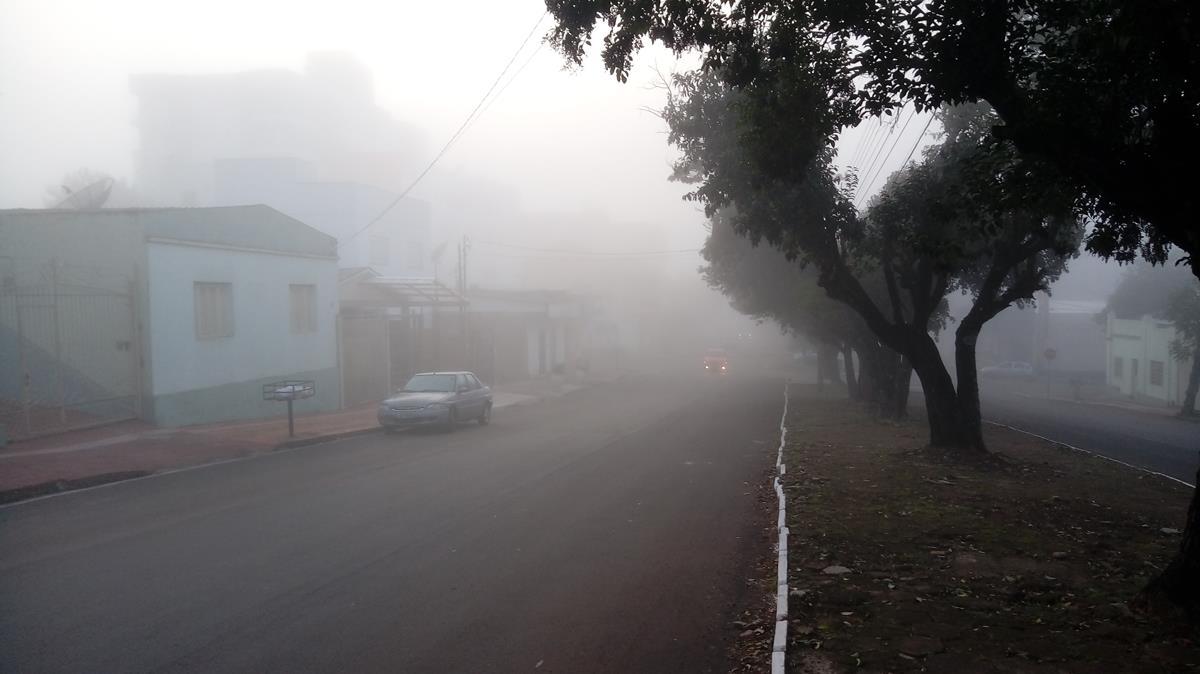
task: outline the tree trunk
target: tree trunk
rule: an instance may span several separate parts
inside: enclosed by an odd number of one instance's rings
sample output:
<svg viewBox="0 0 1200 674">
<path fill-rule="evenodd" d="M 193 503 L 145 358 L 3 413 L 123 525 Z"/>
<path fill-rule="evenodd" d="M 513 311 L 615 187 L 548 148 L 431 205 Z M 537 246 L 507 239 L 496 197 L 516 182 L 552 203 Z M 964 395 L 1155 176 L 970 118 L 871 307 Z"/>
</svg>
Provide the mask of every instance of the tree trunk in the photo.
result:
<svg viewBox="0 0 1200 674">
<path fill-rule="evenodd" d="M 911 382 L 913 370 L 907 359 L 899 357 L 899 372 L 895 383 L 894 418 L 899 419 L 907 418 L 908 404 L 911 391 Z"/>
<path fill-rule="evenodd" d="M 1200 415 L 1200 411 L 1197 411 L 1196 406 L 1197 394 L 1200 389 L 1200 345 L 1198 345 L 1192 357 L 1192 363 L 1188 383 L 1182 403 L 1180 414 L 1183 416 L 1195 416 Z"/>
<path fill-rule="evenodd" d="M 931 447 L 960 451 L 975 451 L 982 448 L 972 443 L 962 423 L 955 386 L 941 359 L 934 342 L 927 334 L 923 339 L 918 338 L 911 348 L 910 362 L 922 385 L 930 433 L 930 443 Z"/>
<path fill-rule="evenodd" d="M 957 393 L 960 422 L 966 440 L 970 449 L 986 450 L 982 432 L 982 424 L 976 351 L 977 338 L 982 326 L 972 321 L 965 320 L 960 323 L 955 336 L 955 361 L 957 380 Z"/>
<path fill-rule="evenodd" d="M 1179 551 L 1166 568 L 1144 588 L 1134 602 L 1136 606 L 1158 611 L 1172 607 L 1182 610 L 1192 622 L 1200 622 L 1200 490 L 1194 490 L 1188 511 L 1185 527 Z M 1195 480 L 1200 484 L 1200 469 Z"/>
<path fill-rule="evenodd" d="M 858 400 L 860 397 L 858 387 L 858 379 L 855 372 L 855 368 L 853 360 L 853 351 L 848 343 L 843 343 L 842 348 L 844 363 L 845 378 L 849 396 L 851 400 Z"/>
</svg>

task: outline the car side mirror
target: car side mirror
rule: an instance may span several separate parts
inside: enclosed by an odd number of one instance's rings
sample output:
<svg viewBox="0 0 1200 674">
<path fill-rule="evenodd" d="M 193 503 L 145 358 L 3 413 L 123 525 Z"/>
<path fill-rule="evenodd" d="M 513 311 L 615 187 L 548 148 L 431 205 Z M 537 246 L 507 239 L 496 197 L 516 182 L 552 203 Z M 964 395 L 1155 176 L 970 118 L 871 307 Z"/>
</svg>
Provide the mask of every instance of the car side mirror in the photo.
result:
<svg viewBox="0 0 1200 674">
<path fill-rule="evenodd" d="M 457 393 L 461 394 L 469 391 L 469 388 L 465 386 L 461 386 L 457 388 Z"/>
</svg>

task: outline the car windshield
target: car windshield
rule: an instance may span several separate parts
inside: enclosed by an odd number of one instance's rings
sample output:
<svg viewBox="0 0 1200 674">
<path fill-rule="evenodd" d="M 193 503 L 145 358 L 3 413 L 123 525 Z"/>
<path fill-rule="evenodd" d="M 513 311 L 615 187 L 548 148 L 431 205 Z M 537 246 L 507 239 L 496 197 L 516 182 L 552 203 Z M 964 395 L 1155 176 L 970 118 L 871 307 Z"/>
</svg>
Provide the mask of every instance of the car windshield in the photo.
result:
<svg viewBox="0 0 1200 674">
<path fill-rule="evenodd" d="M 452 392 L 456 390 L 455 383 L 455 375 L 449 374 L 418 374 L 410 378 L 401 391 L 408 392 Z"/>
</svg>

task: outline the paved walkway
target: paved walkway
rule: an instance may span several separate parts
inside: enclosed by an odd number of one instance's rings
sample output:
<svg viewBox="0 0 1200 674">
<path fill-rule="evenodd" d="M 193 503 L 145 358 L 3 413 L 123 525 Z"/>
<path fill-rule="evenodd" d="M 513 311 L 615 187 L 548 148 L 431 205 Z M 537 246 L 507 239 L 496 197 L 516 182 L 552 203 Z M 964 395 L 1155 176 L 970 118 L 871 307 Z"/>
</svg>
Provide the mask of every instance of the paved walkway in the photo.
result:
<svg viewBox="0 0 1200 674">
<path fill-rule="evenodd" d="M 325 441 L 336 438 L 378 431 L 375 403 L 336 412 L 304 415 L 295 418 L 295 438 L 288 437 L 286 416 L 257 420 L 166 429 L 135 421 L 12 443 L 0 450 L 0 503 L 17 500 L 105 481 L 241 457 L 289 446 Z M 496 388 L 494 392 L 494 407 L 498 409 L 566 394 L 581 387 L 574 384 L 543 380 Z"/>
</svg>

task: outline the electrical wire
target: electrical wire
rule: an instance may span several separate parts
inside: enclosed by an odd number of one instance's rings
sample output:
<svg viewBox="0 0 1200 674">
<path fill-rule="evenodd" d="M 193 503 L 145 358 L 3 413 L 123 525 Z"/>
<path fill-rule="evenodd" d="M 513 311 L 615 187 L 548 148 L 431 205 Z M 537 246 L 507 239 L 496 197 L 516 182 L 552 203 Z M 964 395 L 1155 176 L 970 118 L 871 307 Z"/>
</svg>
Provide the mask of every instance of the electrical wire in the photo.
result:
<svg viewBox="0 0 1200 674">
<path fill-rule="evenodd" d="M 900 120 L 898 115 L 891 125 L 887 125 L 891 128 L 887 133 L 881 135 L 877 138 L 873 154 L 870 148 L 865 156 L 872 156 L 871 160 L 865 169 L 860 174 L 860 180 L 854 194 L 854 200 L 857 201 L 862 186 L 866 178 L 874 168 L 883 152 L 891 135 L 891 131 L 895 129 L 895 124 Z"/>
<path fill-rule="evenodd" d="M 878 123 L 872 126 L 864 133 L 864 137 L 859 141 L 852 155 L 849 165 L 857 168 L 860 166 L 860 162 L 864 159 L 867 152 L 866 148 L 870 146 L 883 125 Z"/>
<path fill-rule="evenodd" d="M 857 205 L 861 199 L 866 197 L 874 183 L 882 173 L 888 162 L 903 136 L 910 122 L 917 113 L 914 107 L 911 113 L 907 118 L 902 126 L 901 130 L 895 136 L 891 145 L 883 159 L 876 167 L 874 174 L 866 184 L 866 186 L 860 193 L 855 195 L 855 204 Z"/>
<path fill-rule="evenodd" d="M 887 163 L 884 151 L 890 140 L 893 148 L 900 135 L 893 133 L 903 117 L 905 121 L 905 129 L 915 109 L 905 119 L 903 107 L 890 125 L 888 133 L 880 138 L 876 151 L 871 161 L 866 168 L 860 175 L 861 179 L 854 195 L 854 202 L 858 201 L 862 194 L 862 189 L 870 175 L 879 167 Z"/>
<path fill-rule="evenodd" d="M 549 12 L 544 12 L 538 19 L 523 40 L 520 45 L 467 117 L 431 161 L 405 189 L 372 219 L 344 240 L 339 240 L 337 248 L 341 249 L 342 245 L 350 242 L 380 220 L 389 212 L 415 188 L 434 167 L 464 132 L 476 117 L 489 97 L 499 84 L 546 17 Z"/>
<path fill-rule="evenodd" d="M 915 141 L 904 162 L 901 166 L 906 166 L 911 159 L 921 139 L 923 139 L 930 125 L 935 116 L 931 114 L 927 120 L 925 125 Z"/>
<path fill-rule="evenodd" d="M 543 42 L 539 42 L 537 46 L 530 55 L 500 89 L 491 99 L 480 113 L 480 117 L 487 112 L 490 108 L 504 93 L 507 89 L 522 73 L 537 55 L 545 44 L 544 40 Z"/>
</svg>

